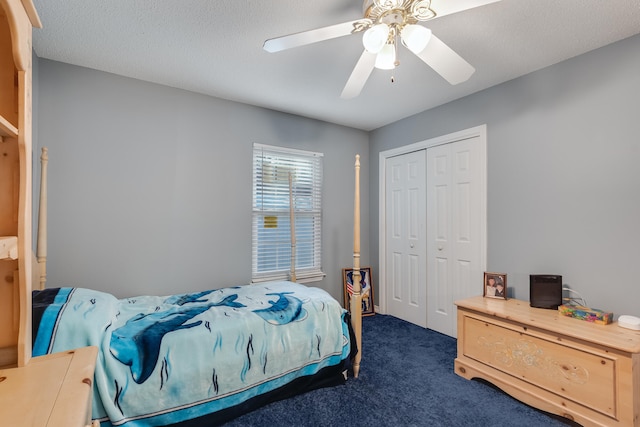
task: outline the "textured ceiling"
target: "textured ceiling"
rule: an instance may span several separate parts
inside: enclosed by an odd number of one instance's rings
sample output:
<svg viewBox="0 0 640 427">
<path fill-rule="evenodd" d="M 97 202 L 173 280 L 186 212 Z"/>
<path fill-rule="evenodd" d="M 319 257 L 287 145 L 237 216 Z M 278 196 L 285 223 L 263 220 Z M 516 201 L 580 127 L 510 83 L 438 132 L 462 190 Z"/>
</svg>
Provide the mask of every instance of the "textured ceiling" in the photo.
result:
<svg viewBox="0 0 640 427">
<path fill-rule="evenodd" d="M 475 74 L 466 82 L 453 87 L 406 49 L 399 51 L 400 66 L 394 72 L 374 70 L 360 96 L 350 100 L 341 99 L 339 95 L 362 51 L 361 35 L 357 34 L 274 53 L 267 53 L 261 48 L 265 39 L 362 18 L 362 0 L 286 0 L 270 1 L 246 0 L 33 0 L 45 28 L 34 30 L 34 50 L 39 57 L 59 61 L 222 98 L 367 130 L 376 128 L 611 43 L 640 33 L 640 0 L 506 0 L 429 21 L 427 26 L 442 40 L 476 68 Z"/>
</svg>

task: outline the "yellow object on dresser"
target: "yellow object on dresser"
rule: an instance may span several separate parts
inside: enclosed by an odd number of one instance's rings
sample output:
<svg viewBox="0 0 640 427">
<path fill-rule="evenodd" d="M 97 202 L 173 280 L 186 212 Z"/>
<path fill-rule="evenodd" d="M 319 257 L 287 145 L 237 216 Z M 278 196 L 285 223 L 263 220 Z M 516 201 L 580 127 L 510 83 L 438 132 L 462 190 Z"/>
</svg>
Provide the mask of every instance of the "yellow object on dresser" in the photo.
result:
<svg viewBox="0 0 640 427">
<path fill-rule="evenodd" d="M 513 299 L 507 300 L 474 297 L 457 302 L 458 345 L 455 372 L 466 379 L 479 378 L 487 380 L 515 398 L 539 409 L 565 417 L 586 426 L 615 426 L 640 427 L 640 332 L 621 328 L 615 323 L 607 325 L 595 324 L 564 316 L 557 311 L 530 307 L 528 302 Z"/>
<path fill-rule="evenodd" d="M 563 304 L 558 307 L 558 311 L 563 315 L 598 324 L 602 324 L 604 325 L 612 323 L 614 315 L 610 312 L 606 312 L 602 310 L 571 304 Z"/>
</svg>

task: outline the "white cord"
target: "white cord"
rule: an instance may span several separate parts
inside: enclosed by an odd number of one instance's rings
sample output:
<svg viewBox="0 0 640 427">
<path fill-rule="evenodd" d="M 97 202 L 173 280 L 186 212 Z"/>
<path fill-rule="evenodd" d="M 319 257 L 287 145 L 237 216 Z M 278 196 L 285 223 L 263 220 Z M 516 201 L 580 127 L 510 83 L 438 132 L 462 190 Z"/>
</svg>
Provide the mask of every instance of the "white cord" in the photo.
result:
<svg viewBox="0 0 640 427">
<path fill-rule="evenodd" d="M 579 297 L 578 299 L 570 297 L 564 298 L 562 299 L 567 301 L 570 303 L 577 302 L 579 298 L 581 302 L 580 306 L 581 305 L 585 307 L 589 307 L 587 303 L 585 298 L 584 298 L 576 291 L 572 289 L 567 287 L 563 287 L 562 289 L 563 291 L 567 291 L 571 293 L 575 293 Z"/>
</svg>

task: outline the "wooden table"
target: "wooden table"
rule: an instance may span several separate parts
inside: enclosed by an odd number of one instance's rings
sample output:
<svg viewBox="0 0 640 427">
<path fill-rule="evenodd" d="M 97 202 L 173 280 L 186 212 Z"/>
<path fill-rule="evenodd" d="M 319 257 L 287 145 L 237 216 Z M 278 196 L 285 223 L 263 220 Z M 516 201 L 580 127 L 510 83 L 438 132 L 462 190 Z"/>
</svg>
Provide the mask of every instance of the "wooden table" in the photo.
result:
<svg viewBox="0 0 640 427">
<path fill-rule="evenodd" d="M 34 358 L 24 367 L 0 370 L 0 425 L 16 427 L 83 427 L 91 425 L 92 388 L 97 352 L 97 347 L 86 347 L 78 349 Z"/>
</svg>

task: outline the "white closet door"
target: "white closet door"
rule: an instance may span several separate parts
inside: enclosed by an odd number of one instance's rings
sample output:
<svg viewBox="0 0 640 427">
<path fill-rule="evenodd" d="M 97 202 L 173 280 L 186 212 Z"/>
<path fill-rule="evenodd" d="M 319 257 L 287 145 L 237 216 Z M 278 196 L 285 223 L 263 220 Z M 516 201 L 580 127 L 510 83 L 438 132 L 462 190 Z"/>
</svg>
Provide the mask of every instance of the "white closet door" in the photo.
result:
<svg viewBox="0 0 640 427">
<path fill-rule="evenodd" d="M 386 244 L 386 296 L 388 314 L 392 315 L 420 326 L 426 327 L 426 209 L 425 149 L 393 157 L 387 160 L 385 181 L 386 185 Z"/>
<path fill-rule="evenodd" d="M 480 292 L 482 284 L 482 238 L 483 205 L 484 184 L 483 149 L 478 136 L 456 142 L 428 148 L 427 154 L 427 327 L 450 336 L 456 336 L 456 315 L 455 300 L 475 295 Z"/>
</svg>

